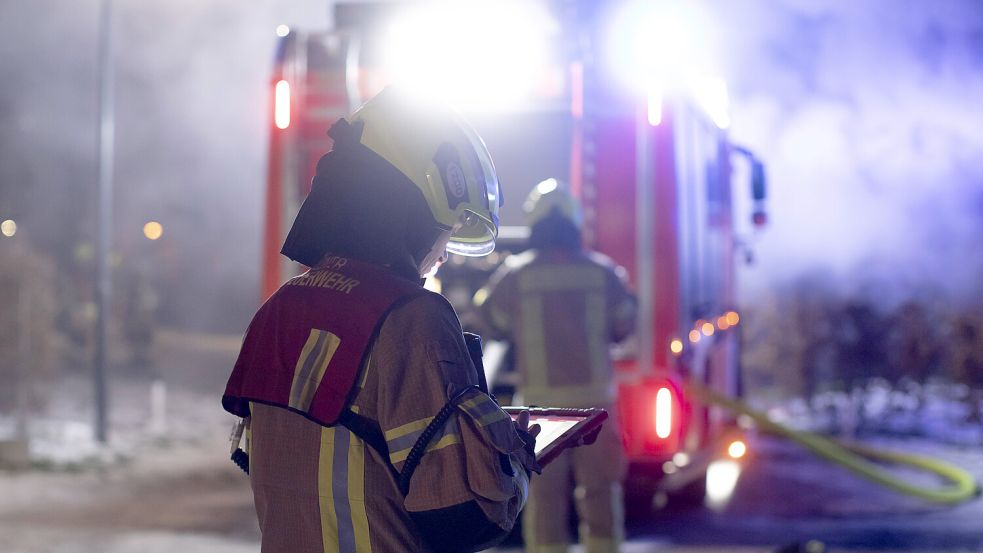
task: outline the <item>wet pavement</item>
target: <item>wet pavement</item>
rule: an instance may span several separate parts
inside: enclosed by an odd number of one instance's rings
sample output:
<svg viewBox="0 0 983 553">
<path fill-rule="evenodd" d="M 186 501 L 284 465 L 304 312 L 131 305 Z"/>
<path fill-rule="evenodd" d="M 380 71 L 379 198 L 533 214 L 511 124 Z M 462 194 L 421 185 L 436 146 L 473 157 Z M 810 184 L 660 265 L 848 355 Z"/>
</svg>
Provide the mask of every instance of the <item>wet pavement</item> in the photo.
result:
<svg viewBox="0 0 983 553">
<path fill-rule="evenodd" d="M 821 540 L 833 550 L 852 549 L 956 551 L 983 551 L 983 501 L 977 499 L 955 506 L 936 505 L 898 494 L 867 481 L 842 468 L 817 459 L 797 445 L 775 438 L 759 438 L 752 446 L 753 456 L 743 472 L 730 503 L 721 511 L 698 509 L 688 511 L 655 513 L 650 520 L 638 522 L 629 532 L 639 536 L 660 536 L 676 544 L 763 545 Z M 922 440 L 893 440 L 873 439 L 866 443 L 880 448 L 941 459 L 964 469 L 983 482 L 983 449 L 942 446 Z M 902 473 L 908 481 L 926 485 L 941 485 L 932 475 L 909 471 Z"/>
</svg>

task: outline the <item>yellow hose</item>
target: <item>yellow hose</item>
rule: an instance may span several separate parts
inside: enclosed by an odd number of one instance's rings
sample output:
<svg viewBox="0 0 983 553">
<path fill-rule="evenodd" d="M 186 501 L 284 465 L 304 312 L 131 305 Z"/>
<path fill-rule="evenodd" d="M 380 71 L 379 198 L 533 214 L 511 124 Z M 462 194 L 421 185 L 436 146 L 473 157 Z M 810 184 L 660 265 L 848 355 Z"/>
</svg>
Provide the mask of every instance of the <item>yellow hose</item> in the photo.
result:
<svg viewBox="0 0 983 553">
<path fill-rule="evenodd" d="M 973 476 L 964 470 L 950 464 L 926 457 L 872 449 L 861 445 L 840 443 L 815 433 L 794 430 L 770 419 L 763 413 L 753 410 L 744 403 L 717 393 L 698 383 L 689 381 L 686 388 L 704 402 L 716 404 L 733 412 L 745 415 L 754 420 L 760 428 L 785 437 L 801 444 L 820 457 L 836 463 L 867 479 L 902 493 L 936 503 L 953 504 L 964 502 L 980 495 L 980 488 Z M 940 488 L 928 488 L 911 484 L 889 473 L 867 459 L 876 459 L 899 465 L 907 465 L 936 474 L 950 481 L 952 485 Z"/>
</svg>

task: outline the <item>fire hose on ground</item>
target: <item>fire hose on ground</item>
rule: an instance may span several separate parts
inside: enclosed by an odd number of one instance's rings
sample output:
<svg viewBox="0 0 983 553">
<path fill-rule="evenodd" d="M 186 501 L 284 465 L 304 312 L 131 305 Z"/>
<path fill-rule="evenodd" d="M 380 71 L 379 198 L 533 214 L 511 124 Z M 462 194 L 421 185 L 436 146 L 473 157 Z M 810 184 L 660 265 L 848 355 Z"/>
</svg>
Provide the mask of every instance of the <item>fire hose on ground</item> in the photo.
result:
<svg viewBox="0 0 983 553">
<path fill-rule="evenodd" d="M 741 401 L 722 395 L 700 384 L 690 381 L 686 388 L 696 397 L 708 404 L 717 405 L 735 413 L 747 416 L 755 422 L 758 427 L 771 433 L 782 436 L 802 445 L 819 457 L 840 465 L 864 478 L 901 493 L 928 501 L 943 504 L 958 504 L 978 497 L 981 492 L 980 486 L 972 475 L 963 469 L 942 461 L 922 456 L 880 450 L 856 444 L 840 442 L 812 432 L 795 430 L 772 420 L 764 413 L 754 410 Z M 937 475 L 949 481 L 950 485 L 942 487 L 927 487 L 916 485 L 890 473 L 872 460 L 880 461 L 896 465 L 904 465 Z"/>
</svg>

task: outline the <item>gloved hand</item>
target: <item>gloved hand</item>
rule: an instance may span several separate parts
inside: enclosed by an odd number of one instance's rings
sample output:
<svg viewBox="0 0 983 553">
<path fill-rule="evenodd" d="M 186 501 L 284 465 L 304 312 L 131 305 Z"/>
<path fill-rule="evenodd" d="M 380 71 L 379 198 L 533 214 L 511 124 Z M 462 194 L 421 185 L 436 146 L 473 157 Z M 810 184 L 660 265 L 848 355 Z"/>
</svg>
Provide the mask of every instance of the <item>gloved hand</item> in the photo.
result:
<svg viewBox="0 0 983 553">
<path fill-rule="evenodd" d="M 602 428 L 602 426 L 598 426 L 598 427 L 591 431 L 587 434 L 580 438 L 577 445 L 579 446 L 590 445 L 595 443 Z"/>
<path fill-rule="evenodd" d="M 535 459 L 535 450 L 536 438 L 541 430 L 541 425 L 535 424 L 529 428 L 530 415 L 528 411 L 522 411 L 516 418 L 515 423 L 516 429 L 518 434 L 524 443 L 522 462 L 528 473 L 531 471 L 541 475 L 542 468 Z"/>
</svg>

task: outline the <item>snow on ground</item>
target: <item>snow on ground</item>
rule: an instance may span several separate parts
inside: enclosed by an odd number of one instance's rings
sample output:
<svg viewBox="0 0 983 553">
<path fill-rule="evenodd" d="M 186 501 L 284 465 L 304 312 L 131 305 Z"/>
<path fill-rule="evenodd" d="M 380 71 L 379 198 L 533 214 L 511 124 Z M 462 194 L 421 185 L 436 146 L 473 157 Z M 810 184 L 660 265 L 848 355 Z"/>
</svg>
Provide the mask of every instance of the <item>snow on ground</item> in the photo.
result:
<svg viewBox="0 0 983 553">
<path fill-rule="evenodd" d="M 176 534 L 172 532 L 126 532 L 118 534 L 108 534 L 92 530 L 39 530 L 35 528 L 13 528 L 0 525 L 0 549 L 6 553 L 173 553 L 256 553 L 259 547 L 253 542 L 246 542 L 205 534 Z"/>
<path fill-rule="evenodd" d="M 171 443 L 196 442 L 225 433 L 231 428 L 233 418 L 223 413 L 219 404 L 220 392 L 204 393 L 167 385 L 161 379 L 147 380 L 132 378 L 122 378 L 111 383 L 109 395 L 110 439 L 108 445 L 99 444 L 95 439 L 94 412 L 88 392 L 92 382 L 75 374 L 61 379 L 53 389 L 51 405 L 44 415 L 34 415 L 27 422 L 31 459 L 35 467 L 53 470 L 77 470 L 126 462 L 146 448 Z M 14 417 L 0 415 L 0 439 L 13 437 Z"/>
<path fill-rule="evenodd" d="M 971 409 L 966 399 L 971 393 L 965 386 L 933 381 L 923 386 L 913 383 L 907 383 L 897 389 L 882 381 L 875 380 L 849 394 L 845 392 L 826 392 L 819 394 L 808 403 L 798 398 L 768 409 L 768 414 L 775 420 L 796 428 L 835 434 L 847 437 L 878 437 L 923 438 L 940 444 L 983 448 L 983 422 L 973 419 Z"/>
<path fill-rule="evenodd" d="M 0 553 L 148 552 L 231 552 L 258 551 L 258 531 L 247 477 L 229 461 L 228 436 L 234 418 L 221 410 L 220 401 L 223 383 L 234 361 L 239 337 L 206 337 L 165 330 L 159 335 L 156 367 L 114 366 L 109 375 L 109 445 L 100 445 L 94 438 L 93 385 L 88 375 L 69 372 L 52 383 L 47 411 L 28 420 L 32 466 L 29 470 L 0 471 Z M 0 419 L 0 439 L 12 432 L 15 424 L 10 416 Z"/>
</svg>

